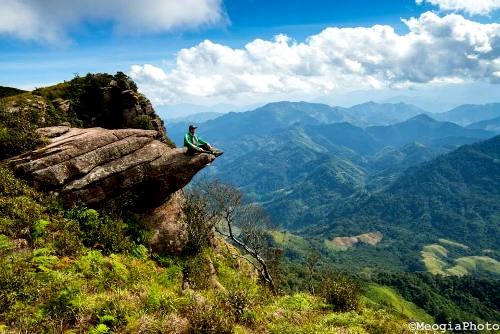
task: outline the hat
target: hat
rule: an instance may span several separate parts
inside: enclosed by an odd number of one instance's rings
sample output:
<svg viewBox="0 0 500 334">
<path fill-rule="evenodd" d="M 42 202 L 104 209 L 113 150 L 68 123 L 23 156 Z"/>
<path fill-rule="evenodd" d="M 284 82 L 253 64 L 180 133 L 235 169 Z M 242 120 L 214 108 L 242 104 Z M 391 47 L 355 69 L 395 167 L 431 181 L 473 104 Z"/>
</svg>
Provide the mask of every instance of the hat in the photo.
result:
<svg viewBox="0 0 500 334">
<path fill-rule="evenodd" d="M 190 124 L 189 126 L 189 130 L 194 129 L 196 129 L 198 127 L 193 124 Z"/>
</svg>

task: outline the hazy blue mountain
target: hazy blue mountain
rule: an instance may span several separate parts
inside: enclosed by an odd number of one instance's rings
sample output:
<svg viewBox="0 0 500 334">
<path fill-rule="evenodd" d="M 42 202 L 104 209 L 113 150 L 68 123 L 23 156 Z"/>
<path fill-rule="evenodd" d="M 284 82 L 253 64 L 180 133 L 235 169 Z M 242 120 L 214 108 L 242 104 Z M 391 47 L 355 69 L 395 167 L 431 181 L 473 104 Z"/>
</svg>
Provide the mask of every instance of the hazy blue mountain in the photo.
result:
<svg viewBox="0 0 500 334">
<path fill-rule="evenodd" d="M 167 127 L 172 138 L 178 142 L 177 138 L 181 138 L 190 122 L 203 123 L 200 130 L 215 140 L 238 136 L 267 134 L 279 129 L 285 128 L 294 124 L 311 125 L 329 124 L 339 122 L 348 122 L 355 125 L 362 126 L 394 123 L 423 112 L 422 110 L 416 107 L 402 103 L 396 104 L 378 104 L 371 102 L 354 106 L 350 108 L 332 107 L 325 104 L 301 102 L 277 102 L 267 104 L 254 110 L 236 113 L 232 112 L 214 117 L 214 114 L 197 114 L 177 119 L 166 120 Z M 202 120 L 206 116 L 211 119 Z M 213 118 L 217 118 L 216 122 Z"/>
<path fill-rule="evenodd" d="M 481 129 L 497 133 L 497 134 L 500 133 L 500 117 L 497 117 L 492 119 L 481 121 L 468 125 L 467 128 L 474 129 Z"/>
<path fill-rule="evenodd" d="M 167 124 L 176 123 L 198 123 L 205 122 L 209 120 L 211 120 L 223 115 L 223 113 L 219 112 L 202 112 L 198 113 L 195 113 L 187 116 L 183 116 L 174 118 L 166 118 L 165 121 Z"/>
<path fill-rule="evenodd" d="M 313 141 L 329 150 L 333 153 L 332 149 L 339 146 L 347 148 L 361 155 L 370 155 L 376 152 L 379 147 L 378 140 L 361 128 L 348 123 L 342 122 L 344 123 L 338 123 L 315 126 L 304 127 L 304 129 Z"/>
<path fill-rule="evenodd" d="M 200 131 L 214 140 L 230 138 L 231 137 L 235 138 L 247 135 L 258 135 L 267 134 L 275 130 L 285 128 L 296 123 L 309 124 L 313 124 L 330 123 L 345 120 L 340 108 L 335 108 L 322 104 L 315 104 L 303 102 L 277 102 L 268 104 L 257 109 L 245 112 L 230 112 L 221 116 L 216 119 L 209 120 L 201 124 Z M 179 142 L 177 138 L 181 138 L 187 129 L 187 126 L 190 120 L 187 119 L 182 122 L 176 122 L 166 127 L 174 141 Z"/>
<path fill-rule="evenodd" d="M 201 178 L 211 175 L 238 186 L 253 200 L 262 202 L 281 226 L 296 229 L 325 219 L 335 203 L 342 203 L 353 196 L 387 189 L 408 168 L 433 159 L 458 147 L 492 137 L 493 133 L 480 129 L 465 128 L 453 123 L 437 121 L 422 113 L 402 122 L 384 126 L 372 126 L 364 128 L 345 122 L 349 110 L 320 104 L 281 102 L 266 105 L 253 111 L 227 114 L 199 124 L 199 133 L 206 140 L 225 151 L 223 158 L 219 159 L 209 168 L 197 177 Z M 176 123 L 167 127 L 170 136 L 180 142 L 188 124 Z M 364 104 L 376 108 L 373 104 Z M 417 108 L 409 108 L 416 112 Z"/>
<path fill-rule="evenodd" d="M 490 132 L 478 129 L 467 129 L 452 123 L 437 121 L 423 114 L 393 125 L 369 127 L 365 129 L 346 122 L 335 122 L 345 118 L 345 110 L 318 104 L 281 102 L 270 104 L 249 112 L 225 114 L 215 119 L 200 123 L 198 129 L 201 136 L 212 144 L 224 150 L 225 154 L 223 159 L 219 159 L 209 172 L 241 187 L 254 198 L 261 200 L 273 199 L 293 185 L 302 181 L 298 178 L 311 173 L 310 163 L 318 165 L 320 160 L 335 156 L 365 172 L 365 183 L 372 185 L 382 185 L 394 178 L 394 174 L 408 167 L 422 162 L 466 144 L 493 136 Z M 176 123 L 167 127 L 170 137 L 177 139 L 178 144 L 182 146 L 182 138 L 187 129 L 187 124 Z M 376 182 L 371 182 L 372 176 Z"/>
<path fill-rule="evenodd" d="M 244 106 L 240 106 L 229 104 L 219 104 L 206 106 L 187 103 L 181 103 L 183 104 L 167 105 L 155 105 L 155 111 L 164 119 L 171 119 L 183 117 L 187 117 L 192 114 L 209 113 L 215 112 L 218 113 L 239 112 L 253 109 L 259 106 L 261 104 L 250 105 Z"/>
<path fill-rule="evenodd" d="M 492 119 L 500 116 L 500 103 L 489 103 L 491 104 L 478 105 L 466 104 L 455 108 L 447 112 L 434 114 L 433 115 L 436 119 L 440 120 L 453 122 L 465 126 L 480 121 Z"/>
<path fill-rule="evenodd" d="M 278 102 L 271 103 L 251 111 L 240 113 L 229 113 L 222 116 L 217 119 L 206 122 L 203 127 L 203 131 L 214 135 L 216 139 L 227 137 L 235 138 L 239 136 L 268 134 L 274 131 L 288 127 L 295 124 L 312 125 L 339 122 L 346 120 L 342 108 L 329 106 L 324 104 L 320 104 L 301 102 Z"/>
<path fill-rule="evenodd" d="M 375 103 L 370 101 L 366 103 L 361 104 L 350 107 L 347 112 L 353 119 L 355 124 L 360 126 L 381 125 L 386 125 L 401 122 L 419 114 L 426 113 L 423 109 L 410 104 L 402 103 Z"/>
<path fill-rule="evenodd" d="M 293 125 L 312 126 L 317 126 L 342 122 L 347 122 L 358 127 L 381 123 L 391 123 L 392 127 L 385 126 L 367 126 L 367 133 L 379 140 L 379 145 L 400 146 L 413 141 L 431 141 L 437 138 L 454 137 L 462 137 L 455 144 L 463 144 L 463 138 L 486 138 L 492 134 L 480 129 L 464 129 L 455 124 L 447 123 L 441 123 L 422 113 L 422 110 L 414 106 L 402 103 L 396 104 L 377 104 L 372 102 L 361 104 L 348 108 L 333 107 L 323 104 L 300 102 L 278 102 L 268 104 L 257 109 L 245 112 L 231 112 L 206 121 L 187 118 L 179 122 L 165 122 L 171 139 L 182 146 L 182 138 L 187 129 L 188 124 L 194 121 L 200 125 L 199 133 L 214 144 L 225 146 L 231 141 L 250 142 L 257 136 L 269 135 Z M 350 136 L 343 139 L 347 141 L 355 140 L 354 136 Z M 407 121 L 397 122 L 399 118 Z M 441 114 L 431 114 L 436 117 Z M 337 131 L 332 127 L 331 132 Z M 327 135 L 335 136 L 335 133 Z M 340 134 L 336 138 L 340 140 Z M 408 120 L 407 116 L 412 116 Z"/>
<path fill-rule="evenodd" d="M 406 121 L 388 126 L 377 126 L 365 128 L 367 132 L 379 140 L 382 145 L 387 146 L 401 146 L 414 141 L 418 141 L 424 143 L 428 143 L 437 139 L 451 137 L 481 138 L 484 139 L 494 135 L 488 131 L 464 128 L 456 124 L 449 122 L 443 122 L 437 121 L 425 114 L 420 114 Z"/>
</svg>

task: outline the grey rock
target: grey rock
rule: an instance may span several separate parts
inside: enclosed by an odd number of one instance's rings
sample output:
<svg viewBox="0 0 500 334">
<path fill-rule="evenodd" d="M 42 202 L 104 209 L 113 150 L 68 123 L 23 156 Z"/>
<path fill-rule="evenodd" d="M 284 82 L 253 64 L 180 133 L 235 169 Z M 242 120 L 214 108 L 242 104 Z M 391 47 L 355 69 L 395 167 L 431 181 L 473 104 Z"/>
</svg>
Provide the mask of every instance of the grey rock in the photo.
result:
<svg viewBox="0 0 500 334">
<path fill-rule="evenodd" d="M 38 132 L 50 138 L 46 146 L 10 159 L 8 162 L 17 174 L 30 181 L 39 189 L 53 191 L 70 203 L 82 202 L 91 207 L 109 206 L 118 209 L 125 209 L 144 214 L 150 220 L 154 230 L 152 242 L 153 248 L 161 252 L 179 253 L 187 241 L 187 231 L 180 218 L 182 214 L 182 189 L 196 173 L 214 160 L 215 156 L 210 154 L 186 155 L 185 148 L 172 148 L 160 141 L 162 135 L 153 130 L 88 128 L 84 129 L 60 126 L 39 129 Z"/>
</svg>

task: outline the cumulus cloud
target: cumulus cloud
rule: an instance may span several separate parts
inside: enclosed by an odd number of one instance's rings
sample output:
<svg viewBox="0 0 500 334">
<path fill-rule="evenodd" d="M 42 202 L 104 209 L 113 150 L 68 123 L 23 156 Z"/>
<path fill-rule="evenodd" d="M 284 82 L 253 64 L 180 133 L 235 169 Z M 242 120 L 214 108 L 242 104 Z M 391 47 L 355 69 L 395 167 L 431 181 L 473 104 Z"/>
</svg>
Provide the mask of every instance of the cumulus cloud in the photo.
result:
<svg viewBox="0 0 500 334">
<path fill-rule="evenodd" d="M 193 28 L 202 25 L 214 24 L 224 20 L 224 14 L 221 7 L 221 0 L 144 0 L 140 1 L 132 0 L 43 0 L 0 0 L 0 33 L 17 38 L 54 43 L 67 39 L 67 31 L 82 23 L 89 21 L 111 22 L 117 31 L 130 34 L 163 32 L 175 29 Z"/>
<path fill-rule="evenodd" d="M 500 24 L 484 24 L 468 20 L 456 13 L 441 17 L 431 12 L 425 12 L 420 17 L 403 20 L 410 32 L 399 35 L 391 26 L 379 25 L 368 27 L 344 28 L 329 27 L 301 42 L 297 42 L 284 35 L 277 36 L 272 40 L 255 39 L 241 48 L 233 48 L 206 40 L 199 44 L 179 51 L 174 66 L 167 70 L 153 65 L 133 65 L 129 73 L 139 84 L 143 91 L 159 105 L 191 101 L 224 102 L 253 101 L 295 96 L 302 98 L 324 96 L 341 91 L 387 88 L 402 88 L 420 84 L 457 83 L 462 82 L 485 81 L 500 82 Z"/>
<path fill-rule="evenodd" d="M 500 9 L 500 0 L 416 0 L 416 4 L 421 4 L 424 2 L 426 2 L 439 7 L 441 10 L 448 11 L 462 11 L 472 15 L 486 15 L 496 10 Z"/>
</svg>

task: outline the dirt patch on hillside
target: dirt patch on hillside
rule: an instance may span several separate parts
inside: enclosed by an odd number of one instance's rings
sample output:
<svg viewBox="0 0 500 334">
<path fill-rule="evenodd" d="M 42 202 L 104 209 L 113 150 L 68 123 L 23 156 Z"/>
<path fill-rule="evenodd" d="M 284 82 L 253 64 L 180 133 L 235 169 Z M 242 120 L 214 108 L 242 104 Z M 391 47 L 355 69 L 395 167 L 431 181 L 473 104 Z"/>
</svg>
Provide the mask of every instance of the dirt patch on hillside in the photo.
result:
<svg viewBox="0 0 500 334">
<path fill-rule="evenodd" d="M 332 243 L 335 248 L 342 249 L 348 249 L 359 243 L 363 243 L 374 246 L 378 244 L 382 240 L 383 236 L 381 232 L 376 231 L 355 236 L 345 237 L 337 237 L 333 238 Z"/>
</svg>

